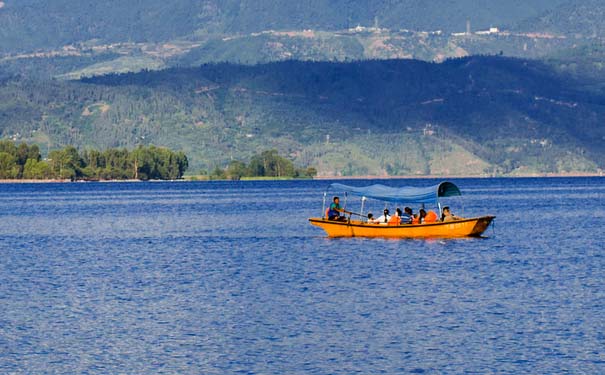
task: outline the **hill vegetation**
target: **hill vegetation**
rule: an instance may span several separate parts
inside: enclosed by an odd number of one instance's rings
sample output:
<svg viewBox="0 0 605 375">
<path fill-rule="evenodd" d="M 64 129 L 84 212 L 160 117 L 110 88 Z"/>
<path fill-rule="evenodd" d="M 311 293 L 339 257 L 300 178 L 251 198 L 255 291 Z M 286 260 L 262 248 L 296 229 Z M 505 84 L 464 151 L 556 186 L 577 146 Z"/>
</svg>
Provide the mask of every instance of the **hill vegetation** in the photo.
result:
<svg viewBox="0 0 605 375">
<path fill-rule="evenodd" d="M 597 92 L 601 94 L 605 92 L 605 44 L 602 40 L 596 39 L 593 41 L 585 44 L 577 45 L 572 48 L 562 50 L 550 56 L 546 62 L 555 68 L 560 73 L 573 77 L 576 81 L 582 85 L 584 90 Z"/>
<path fill-rule="evenodd" d="M 213 64 L 196 68 L 150 71 L 92 78 L 79 82 L 42 81 L 5 77 L 0 84 L 0 133 L 3 137 L 40 144 L 44 155 L 67 144 L 82 148 L 134 148 L 140 145 L 160 145 L 187 153 L 192 171 L 226 169 L 232 161 L 247 162 L 264 150 L 274 149 L 294 161 L 298 168 L 315 167 L 320 175 L 475 175 L 551 173 L 596 173 L 605 166 L 605 130 L 601 125 L 605 116 L 604 97 L 599 91 L 587 90 L 582 82 L 560 73 L 544 63 L 498 57 L 468 57 L 438 64 L 407 60 L 395 60 L 342 63 L 288 61 L 252 66 Z"/>
</svg>

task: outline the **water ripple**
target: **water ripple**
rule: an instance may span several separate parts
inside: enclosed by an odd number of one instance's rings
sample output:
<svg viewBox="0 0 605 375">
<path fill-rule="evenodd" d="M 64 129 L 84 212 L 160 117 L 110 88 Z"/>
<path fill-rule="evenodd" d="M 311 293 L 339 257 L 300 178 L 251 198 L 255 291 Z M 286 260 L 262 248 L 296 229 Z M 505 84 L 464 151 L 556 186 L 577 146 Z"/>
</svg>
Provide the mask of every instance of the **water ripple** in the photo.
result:
<svg viewBox="0 0 605 375">
<path fill-rule="evenodd" d="M 0 185 L 0 373 L 169 374 L 434 374 L 605 373 L 605 258 L 600 234 L 605 220 L 602 178 L 579 178 L 575 179 L 465 179 L 457 181 L 467 196 L 451 205 L 466 214 L 497 213 L 496 229 L 487 233 L 487 238 L 444 240 L 329 239 L 307 222 L 307 217 L 319 214 L 326 181 L 248 182 Z M 366 209 L 381 210 L 379 203 L 368 202 Z M 430 184 L 433 180 L 413 180 L 414 185 Z"/>
</svg>

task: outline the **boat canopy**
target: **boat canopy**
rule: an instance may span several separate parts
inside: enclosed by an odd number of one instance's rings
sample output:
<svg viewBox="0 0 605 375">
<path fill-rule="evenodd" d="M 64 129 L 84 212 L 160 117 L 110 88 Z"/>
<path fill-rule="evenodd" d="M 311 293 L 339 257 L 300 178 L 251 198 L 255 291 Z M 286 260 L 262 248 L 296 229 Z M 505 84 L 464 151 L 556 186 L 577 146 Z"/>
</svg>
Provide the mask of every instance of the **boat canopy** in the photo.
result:
<svg viewBox="0 0 605 375">
<path fill-rule="evenodd" d="M 423 188 L 415 187 L 390 187 L 383 185 L 377 184 L 364 187 L 357 187 L 336 183 L 331 184 L 329 190 L 340 190 L 350 194 L 383 201 L 402 203 L 437 203 L 440 197 L 460 196 L 461 192 L 455 184 L 446 181 L 433 186 Z"/>
</svg>

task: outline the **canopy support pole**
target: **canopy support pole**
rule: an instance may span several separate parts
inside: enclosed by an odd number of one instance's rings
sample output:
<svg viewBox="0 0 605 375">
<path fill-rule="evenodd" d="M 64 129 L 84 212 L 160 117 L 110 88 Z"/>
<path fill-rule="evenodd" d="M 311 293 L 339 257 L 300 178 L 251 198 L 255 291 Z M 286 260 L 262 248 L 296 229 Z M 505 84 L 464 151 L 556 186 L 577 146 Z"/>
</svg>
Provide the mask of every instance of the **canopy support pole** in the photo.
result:
<svg viewBox="0 0 605 375">
<path fill-rule="evenodd" d="M 322 218 L 324 219 L 328 219 L 325 216 L 326 204 L 326 200 L 327 192 L 324 192 L 323 196 L 322 213 Z"/>
<path fill-rule="evenodd" d="M 361 203 L 361 208 L 360 215 L 363 219 L 364 208 L 364 205 L 366 198 L 365 196 L 362 196 Z"/>
</svg>

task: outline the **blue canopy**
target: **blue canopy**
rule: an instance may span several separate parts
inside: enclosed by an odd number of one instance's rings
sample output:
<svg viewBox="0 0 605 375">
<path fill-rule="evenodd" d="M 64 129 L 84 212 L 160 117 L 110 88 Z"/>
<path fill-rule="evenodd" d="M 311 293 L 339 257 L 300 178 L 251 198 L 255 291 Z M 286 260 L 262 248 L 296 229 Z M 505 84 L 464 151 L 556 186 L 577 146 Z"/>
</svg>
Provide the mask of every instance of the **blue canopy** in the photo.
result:
<svg viewBox="0 0 605 375">
<path fill-rule="evenodd" d="M 460 196 L 461 192 L 456 185 L 450 182 L 442 182 L 436 185 L 424 188 L 412 187 L 390 187 L 378 184 L 364 187 L 358 187 L 350 186 L 338 183 L 334 183 L 330 185 L 330 189 L 344 191 L 350 194 L 384 201 L 402 203 L 436 203 L 440 197 Z"/>
</svg>

